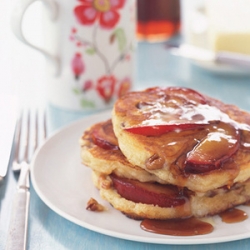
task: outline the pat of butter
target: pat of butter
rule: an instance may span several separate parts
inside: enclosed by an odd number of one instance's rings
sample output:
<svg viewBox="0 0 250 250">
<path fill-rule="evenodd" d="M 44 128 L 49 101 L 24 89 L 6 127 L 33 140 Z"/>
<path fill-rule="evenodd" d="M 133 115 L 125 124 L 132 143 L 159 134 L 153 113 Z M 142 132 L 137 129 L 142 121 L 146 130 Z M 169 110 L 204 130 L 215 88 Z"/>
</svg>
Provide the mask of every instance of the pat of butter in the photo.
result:
<svg viewBox="0 0 250 250">
<path fill-rule="evenodd" d="M 208 38 L 208 47 L 214 51 L 227 51 L 246 54 L 250 54 L 250 0 L 207 0 L 205 5 L 206 13 L 208 21 L 208 30 L 207 34 Z"/>
</svg>

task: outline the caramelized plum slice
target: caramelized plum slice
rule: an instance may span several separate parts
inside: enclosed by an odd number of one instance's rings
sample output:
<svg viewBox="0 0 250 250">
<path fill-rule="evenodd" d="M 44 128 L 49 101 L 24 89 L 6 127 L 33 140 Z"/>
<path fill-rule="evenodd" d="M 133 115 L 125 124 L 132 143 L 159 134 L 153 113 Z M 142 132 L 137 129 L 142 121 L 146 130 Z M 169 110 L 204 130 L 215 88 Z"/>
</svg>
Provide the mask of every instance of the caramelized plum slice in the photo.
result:
<svg viewBox="0 0 250 250">
<path fill-rule="evenodd" d="M 95 145 L 96 145 L 104 149 L 111 150 L 119 150 L 117 138 L 115 136 L 115 134 L 114 134 L 111 120 L 109 118 L 109 120 L 103 123 L 99 124 L 95 128 L 92 133 L 92 139 Z"/>
<path fill-rule="evenodd" d="M 163 185 L 156 183 L 144 183 L 134 180 L 118 177 L 112 174 L 111 178 L 113 182 L 114 187 L 121 196 L 136 203 L 140 203 L 157 205 L 161 207 L 169 207 L 178 206 L 184 204 L 187 199 L 187 197 L 180 192 L 177 187 L 170 185 Z"/>
<path fill-rule="evenodd" d="M 172 131 L 185 130 L 202 128 L 203 127 L 208 124 L 190 123 L 184 123 L 182 124 L 167 124 L 163 125 L 145 126 L 141 126 L 125 128 L 126 131 L 136 134 L 138 134 L 146 136 L 159 136 Z"/>
<path fill-rule="evenodd" d="M 220 122 L 218 125 L 214 125 L 211 129 L 209 134 L 188 154 L 186 159 L 184 168 L 186 173 L 190 173 L 197 174 L 208 172 L 220 168 L 222 164 L 226 161 L 235 153 L 236 153 L 240 145 L 240 135 L 238 130 L 233 126 L 229 124 Z"/>
</svg>

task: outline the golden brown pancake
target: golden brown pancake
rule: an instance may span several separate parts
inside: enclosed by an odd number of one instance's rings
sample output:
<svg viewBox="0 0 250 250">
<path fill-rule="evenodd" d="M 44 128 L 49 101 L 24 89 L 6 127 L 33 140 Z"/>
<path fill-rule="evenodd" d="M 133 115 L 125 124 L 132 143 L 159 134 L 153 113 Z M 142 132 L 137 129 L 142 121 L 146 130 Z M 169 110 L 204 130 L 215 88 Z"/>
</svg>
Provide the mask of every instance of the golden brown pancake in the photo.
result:
<svg viewBox="0 0 250 250">
<path fill-rule="evenodd" d="M 154 174 L 164 181 L 182 187 L 186 187 L 190 190 L 203 193 L 225 186 L 230 186 L 238 182 L 244 182 L 250 178 L 250 114 L 242 110 L 235 106 L 226 104 L 220 101 L 201 94 L 191 89 L 175 87 L 167 88 L 151 88 L 144 91 L 130 92 L 118 99 L 113 108 L 112 120 L 114 132 L 117 138 L 120 149 L 130 163 L 138 166 L 150 173 Z"/>
<path fill-rule="evenodd" d="M 100 172 L 107 175 L 114 173 L 119 176 L 127 178 L 136 179 L 143 182 L 150 182 L 150 181 L 162 183 L 167 183 L 155 175 L 150 173 L 139 167 L 131 164 L 127 160 L 119 149 L 115 135 L 114 135 L 111 121 L 110 119 L 106 121 L 98 123 L 94 125 L 84 132 L 80 140 L 81 151 L 81 155 L 82 163 L 96 171 Z M 95 144 L 93 140 L 97 140 L 101 140 L 97 143 L 103 147 L 101 147 Z"/>
<path fill-rule="evenodd" d="M 186 188 L 170 185 L 154 175 L 139 167 L 135 166 L 128 162 L 120 150 L 118 146 L 116 138 L 113 132 L 111 119 L 94 125 L 85 131 L 80 141 L 81 147 L 81 155 L 83 163 L 92 169 L 92 175 L 94 184 L 100 191 L 101 197 L 109 202 L 115 208 L 130 217 L 137 219 L 149 218 L 150 219 L 162 219 L 181 218 L 193 216 L 198 217 L 202 217 L 219 213 L 240 204 L 243 204 L 250 200 L 250 181 L 248 180 L 242 183 L 236 183 L 230 188 L 224 186 L 216 189 L 201 193 L 191 191 Z M 115 184 L 118 180 L 125 184 L 126 190 L 120 190 L 125 186 Z"/>
<path fill-rule="evenodd" d="M 218 214 L 236 206 L 248 202 L 250 199 L 250 182 L 249 180 L 242 183 L 235 184 L 230 190 L 224 187 L 204 193 L 198 193 L 190 192 L 190 195 L 186 197 L 186 202 L 178 206 L 164 207 L 152 204 L 147 204 L 140 202 L 135 202 L 125 198 L 119 194 L 112 184 L 107 185 L 107 182 L 110 183 L 110 177 L 95 171 L 92 172 L 92 177 L 94 184 L 100 191 L 101 197 L 106 200 L 116 209 L 122 212 L 128 216 L 135 219 L 164 219 L 183 218 L 192 216 L 197 217 L 203 217 Z"/>
</svg>

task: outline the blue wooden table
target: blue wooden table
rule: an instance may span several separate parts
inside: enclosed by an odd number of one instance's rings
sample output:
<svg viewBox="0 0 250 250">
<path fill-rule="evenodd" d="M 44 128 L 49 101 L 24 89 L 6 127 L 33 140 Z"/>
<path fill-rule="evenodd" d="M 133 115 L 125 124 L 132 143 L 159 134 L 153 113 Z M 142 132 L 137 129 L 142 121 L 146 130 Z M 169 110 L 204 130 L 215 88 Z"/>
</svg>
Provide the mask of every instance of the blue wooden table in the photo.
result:
<svg viewBox="0 0 250 250">
<path fill-rule="evenodd" d="M 240 76 L 229 73 L 225 74 L 217 74 L 207 71 L 192 63 L 190 60 L 173 56 L 167 49 L 166 44 L 162 43 L 139 43 L 137 51 L 136 80 L 136 88 L 141 89 L 153 86 L 169 86 L 174 85 L 190 87 L 224 101 L 228 103 L 235 104 L 246 110 L 250 111 L 250 76 Z M 29 221 L 28 249 L 37 250 L 37 249 L 66 250 L 89 249 L 93 250 L 98 249 L 102 250 L 121 249 L 139 249 L 143 250 L 162 249 L 180 250 L 189 249 L 202 249 L 207 250 L 224 249 L 228 250 L 235 249 L 250 249 L 250 239 L 241 240 L 223 243 L 199 245 L 167 245 L 143 243 L 120 239 L 100 234 L 81 227 L 63 218 L 48 207 L 42 201 L 31 186 L 31 197 Z M 2 182 L 0 189 L 0 249 L 4 249 L 6 242 L 10 216 L 10 210 L 12 203 L 12 199 L 16 186 L 17 176 L 9 169 L 7 176 Z M 65 115 L 65 112 L 59 112 L 48 106 L 48 112 L 52 115 L 50 131 L 51 135 L 56 130 L 61 127 L 80 117 Z"/>
</svg>

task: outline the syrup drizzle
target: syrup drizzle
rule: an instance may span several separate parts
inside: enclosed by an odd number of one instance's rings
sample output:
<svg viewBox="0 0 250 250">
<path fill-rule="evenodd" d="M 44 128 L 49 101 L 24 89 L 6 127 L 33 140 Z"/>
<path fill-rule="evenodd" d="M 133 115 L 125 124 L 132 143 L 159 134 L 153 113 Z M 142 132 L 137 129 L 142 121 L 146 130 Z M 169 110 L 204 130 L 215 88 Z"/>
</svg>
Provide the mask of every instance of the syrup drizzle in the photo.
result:
<svg viewBox="0 0 250 250">
<path fill-rule="evenodd" d="M 176 124 L 174 125 L 183 124 L 195 123 L 198 124 L 210 124 L 216 121 L 220 121 L 231 124 L 236 128 L 242 130 L 250 131 L 250 124 L 240 123 L 230 118 L 228 114 L 222 111 L 216 106 L 212 106 L 206 102 L 206 98 L 199 93 L 191 89 L 174 87 L 170 87 L 166 89 L 152 89 L 157 97 L 156 100 L 140 103 L 140 105 L 137 104 L 137 111 L 139 116 L 143 117 L 143 114 L 148 114 L 147 118 L 145 118 L 138 124 L 133 127 L 149 126 L 153 126 L 171 124 Z"/>
<path fill-rule="evenodd" d="M 210 223 L 206 222 L 194 217 L 189 218 L 185 219 L 160 220 L 155 220 L 145 219 L 141 222 L 140 227 L 144 230 L 153 233 L 166 235 L 177 236 L 191 236 L 208 234 L 212 232 L 215 228 Z M 245 220 L 249 217 L 245 212 L 237 208 L 233 208 L 219 214 L 223 222 L 228 223 L 235 223 L 240 222 Z"/>
<path fill-rule="evenodd" d="M 187 236 L 202 235 L 210 233 L 214 230 L 214 227 L 209 223 L 205 222 L 193 217 L 185 219 L 160 220 L 154 220 L 146 219 L 141 222 L 141 228 L 146 231 L 153 233 L 168 235 L 175 236 Z"/>
<path fill-rule="evenodd" d="M 223 222 L 228 223 L 235 223 L 243 221 L 247 219 L 248 217 L 247 213 L 239 209 L 235 208 L 233 208 L 219 214 L 219 215 L 221 218 Z"/>
</svg>

